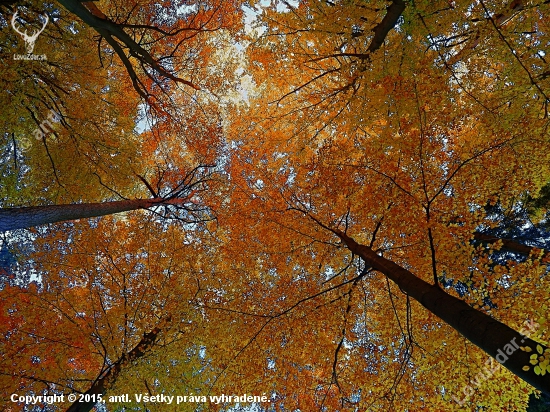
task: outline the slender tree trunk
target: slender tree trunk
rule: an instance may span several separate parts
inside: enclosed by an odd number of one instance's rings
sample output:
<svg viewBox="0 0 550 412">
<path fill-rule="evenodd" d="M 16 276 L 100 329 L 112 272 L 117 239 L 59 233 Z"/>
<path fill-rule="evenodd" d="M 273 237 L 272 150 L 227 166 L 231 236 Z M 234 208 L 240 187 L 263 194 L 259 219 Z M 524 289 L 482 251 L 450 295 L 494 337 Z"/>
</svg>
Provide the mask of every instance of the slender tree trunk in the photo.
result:
<svg viewBox="0 0 550 412">
<path fill-rule="evenodd" d="M 89 399 L 94 399 L 94 395 L 101 395 L 105 395 L 107 387 L 112 385 L 116 380 L 125 366 L 130 363 L 140 358 L 146 354 L 156 342 L 160 333 L 171 320 L 170 315 L 162 320 L 160 324 L 148 333 L 145 333 L 142 340 L 129 352 L 125 354 L 116 362 L 103 375 L 94 382 L 90 389 L 85 392 L 84 395 L 91 395 Z M 78 399 L 65 412 L 88 412 L 93 409 L 97 402 L 91 400 L 87 402 L 79 402 Z"/>
<path fill-rule="evenodd" d="M 101 216 L 139 209 L 146 209 L 162 203 L 162 201 L 157 199 L 135 199 L 127 200 L 98 203 L 91 203 L 60 205 L 11 208 L 0 209 L 0 232 L 24 228 L 29 228 L 35 226 L 71 220 Z"/>
<path fill-rule="evenodd" d="M 126 68 L 134 86 L 140 95 L 146 98 L 147 96 L 140 87 L 137 78 L 137 74 L 121 46 L 114 38 L 117 38 L 123 45 L 129 49 L 131 55 L 142 63 L 150 66 L 161 75 L 176 82 L 185 84 L 197 90 L 201 89 L 191 82 L 180 78 L 171 73 L 158 63 L 158 58 L 157 60 L 130 35 L 124 31 L 124 27 L 107 18 L 97 7 L 92 1 L 87 2 L 91 11 L 84 5 L 82 0 L 58 0 L 67 10 L 77 16 L 86 24 L 95 29 L 120 57 Z"/>
<path fill-rule="evenodd" d="M 427 309 L 455 329 L 471 342 L 479 347 L 513 373 L 544 393 L 550 394 L 550 372 L 543 376 L 534 374 L 534 368 L 529 362 L 531 354 L 536 353 L 537 342 L 522 335 L 518 332 L 484 313 L 471 307 L 463 301 L 446 293 L 437 286 L 433 286 L 391 261 L 380 256 L 367 246 L 361 245 L 338 229 L 329 229 L 336 234 L 353 253 L 361 257 L 366 263 L 376 270 L 382 273 L 399 286 L 402 291 L 420 303 Z M 521 351 L 517 346 L 527 346 L 531 348 L 532 352 Z M 529 372 L 523 370 L 523 366 L 530 366 Z M 541 345 L 544 351 L 546 346 Z"/>
<path fill-rule="evenodd" d="M 550 261 L 550 251 L 534 247 L 528 246 L 518 242 L 511 239 L 500 238 L 495 236 L 476 232 L 474 235 L 474 239 L 485 243 L 495 243 L 499 241 L 502 241 L 502 246 L 499 250 L 503 250 L 521 254 L 527 256 L 529 256 L 533 252 L 542 252 L 542 261 L 546 262 Z"/>
</svg>

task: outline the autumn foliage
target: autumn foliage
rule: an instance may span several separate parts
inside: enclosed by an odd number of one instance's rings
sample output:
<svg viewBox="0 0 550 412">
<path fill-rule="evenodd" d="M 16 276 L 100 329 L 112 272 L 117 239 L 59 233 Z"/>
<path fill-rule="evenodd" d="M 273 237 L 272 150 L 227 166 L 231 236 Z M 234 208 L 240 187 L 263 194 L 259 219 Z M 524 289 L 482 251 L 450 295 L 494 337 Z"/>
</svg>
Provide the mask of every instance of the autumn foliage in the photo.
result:
<svg viewBox="0 0 550 412">
<path fill-rule="evenodd" d="M 271 402 L 258 405 L 261 410 L 342 411 L 369 410 L 525 410 L 531 392 L 550 394 L 550 362 L 547 205 L 543 200 L 550 173 L 549 109 L 550 99 L 548 1 L 363 1 L 183 2 L 117 1 L 79 2 L 60 0 L 55 4 L 6 2 L 0 9 L 5 20 L 17 7 L 25 17 L 47 11 L 51 22 L 35 46 L 48 55 L 48 62 L 13 64 L 5 48 L 23 47 L 15 32 L 2 31 L 2 178 L 2 207 L 14 207 L 140 199 L 165 204 L 98 218 L 84 219 L 4 233 L 3 241 L 20 262 L 0 277 L 0 406 L 7 411 L 25 410 L 23 404 L 10 402 L 10 394 L 78 394 L 219 395 L 266 394 Z M 23 152 L 20 145 L 50 109 L 61 118 L 47 136 Z M 175 405 L 174 410 L 227 410 L 233 403 L 198 402 Z M 137 403 L 107 402 L 107 409 L 167 410 L 168 405 Z M 95 402 L 81 405 L 66 402 L 49 406 L 55 410 L 90 411 Z M 494 359 L 499 349 L 509 356 L 501 367 Z"/>
</svg>

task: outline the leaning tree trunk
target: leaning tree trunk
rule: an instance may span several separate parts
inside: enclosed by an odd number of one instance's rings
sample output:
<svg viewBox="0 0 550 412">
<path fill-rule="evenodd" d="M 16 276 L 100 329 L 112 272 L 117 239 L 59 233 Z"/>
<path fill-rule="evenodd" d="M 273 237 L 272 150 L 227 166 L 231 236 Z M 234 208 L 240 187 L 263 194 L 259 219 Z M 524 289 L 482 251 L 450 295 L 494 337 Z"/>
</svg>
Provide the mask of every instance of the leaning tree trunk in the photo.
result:
<svg viewBox="0 0 550 412">
<path fill-rule="evenodd" d="M 474 235 L 474 239 L 483 243 L 493 244 L 494 243 L 500 242 L 502 246 L 499 250 L 502 251 L 508 251 L 520 254 L 525 256 L 529 256 L 533 253 L 540 254 L 539 258 L 540 257 L 543 262 L 550 262 L 550 251 L 536 247 L 528 246 L 511 239 L 502 238 L 495 236 L 477 232 Z"/>
<path fill-rule="evenodd" d="M 404 293 L 421 303 L 424 307 L 455 329 L 471 342 L 479 347 L 513 373 L 539 390 L 550 396 L 550 372 L 543 376 L 535 374 L 533 366 L 529 363 L 531 355 L 537 352 L 538 343 L 522 335 L 518 332 L 484 313 L 471 307 L 463 301 L 453 296 L 448 294 L 437 286 L 431 285 L 393 262 L 380 256 L 367 246 L 359 244 L 353 239 L 338 229 L 329 229 L 338 236 L 353 253 L 359 256 L 369 265 L 397 284 Z M 518 346 L 529 346 L 533 352 L 522 351 Z M 523 370 L 523 366 L 530 366 L 528 371 Z M 543 350 L 548 349 L 544 345 L 540 345 Z"/>
<path fill-rule="evenodd" d="M 90 395 L 88 401 L 79 402 L 78 398 L 65 412 L 88 412 L 92 410 L 97 403 L 98 395 L 105 395 L 107 387 L 112 386 L 115 382 L 125 366 L 137 360 L 145 355 L 154 345 L 158 339 L 160 334 L 167 326 L 172 317 L 168 316 L 161 321 L 159 325 L 149 332 L 144 334 L 142 340 L 129 352 L 125 354 L 116 362 L 99 378 L 91 386 L 83 395 Z"/>
<path fill-rule="evenodd" d="M 46 224 L 78 219 L 95 217 L 139 209 L 146 209 L 162 203 L 162 199 L 134 199 L 132 200 L 127 200 L 97 203 L 90 203 L 59 205 L 12 208 L 8 208 L 0 209 L 0 232 L 36 226 Z"/>
</svg>

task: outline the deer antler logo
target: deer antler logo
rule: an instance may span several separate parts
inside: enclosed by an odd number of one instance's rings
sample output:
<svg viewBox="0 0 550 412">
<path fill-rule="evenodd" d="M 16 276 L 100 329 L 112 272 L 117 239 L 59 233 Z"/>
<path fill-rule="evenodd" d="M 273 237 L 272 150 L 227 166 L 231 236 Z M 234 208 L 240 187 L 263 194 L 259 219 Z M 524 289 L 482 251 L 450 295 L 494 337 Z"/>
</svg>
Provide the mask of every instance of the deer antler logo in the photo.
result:
<svg viewBox="0 0 550 412">
<path fill-rule="evenodd" d="M 37 32 L 30 36 L 28 35 L 26 30 L 23 32 L 17 29 L 16 22 L 17 13 L 16 11 L 11 20 L 12 27 L 18 34 L 22 36 L 22 37 L 25 42 L 27 54 L 32 54 L 34 48 L 35 42 L 40 33 L 44 30 L 49 21 L 49 18 L 47 14 L 45 14 L 45 22 L 42 28 Z"/>
</svg>

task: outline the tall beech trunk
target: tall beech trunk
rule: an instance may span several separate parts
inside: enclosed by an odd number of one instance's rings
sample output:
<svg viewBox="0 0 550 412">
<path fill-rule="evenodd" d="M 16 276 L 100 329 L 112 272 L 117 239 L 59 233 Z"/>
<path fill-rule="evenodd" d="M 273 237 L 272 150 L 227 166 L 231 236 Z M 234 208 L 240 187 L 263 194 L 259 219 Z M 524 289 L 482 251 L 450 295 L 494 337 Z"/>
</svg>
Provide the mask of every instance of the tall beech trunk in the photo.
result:
<svg viewBox="0 0 550 412">
<path fill-rule="evenodd" d="M 542 249 L 525 245 L 511 239 L 500 238 L 495 236 L 476 232 L 474 235 L 474 239 L 485 243 L 495 243 L 499 241 L 503 242 L 500 250 L 510 251 L 516 253 L 528 256 L 532 253 L 542 252 L 542 256 L 541 258 L 543 262 L 550 262 L 550 251 Z"/>
<path fill-rule="evenodd" d="M 0 232 L 24 228 L 28 228 L 40 225 L 78 219 L 95 217 L 139 209 L 146 209 L 164 203 L 162 199 L 134 199 L 132 200 L 125 200 L 108 202 L 42 206 L 0 209 Z"/>
<path fill-rule="evenodd" d="M 123 47 L 127 47 L 130 51 L 131 56 L 140 61 L 142 65 L 148 65 L 161 75 L 176 82 L 182 83 L 196 90 L 201 90 L 198 86 L 187 80 L 182 79 L 176 76 L 163 67 L 145 48 L 124 30 L 124 26 L 111 20 L 102 12 L 98 8 L 93 2 L 94 0 L 88 1 L 87 7 L 82 0 L 58 0 L 67 10 L 77 16 L 85 23 L 97 31 L 102 37 L 113 49 L 121 59 L 128 72 L 133 85 L 137 92 L 149 102 L 149 98 L 144 89 L 142 89 L 132 62 L 127 57 Z"/>
<path fill-rule="evenodd" d="M 543 376 L 535 374 L 533 366 L 529 364 L 530 356 L 536 352 L 537 343 L 484 313 L 471 307 L 463 301 L 448 294 L 437 286 L 432 285 L 419 278 L 412 273 L 389 260 L 380 256 L 367 246 L 359 244 L 353 239 L 338 229 L 329 229 L 340 238 L 350 251 L 359 256 L 374 269 L 380 272 L 399 286 L 401 290 L 421 304 L 432 313 L 451 326 L 471 342 L 479 347 L 498 361 L 497 354 L 506 353 L 505 346 L 512 344 L 506 348 L 512 348 L 514 343 L 520 346 L 529 346 L 533 352 L 528 352 L 517 349 L 511 354 L 506 354 L 507 359 L 501 364 L 513 373 L 539 390 L 550 396 L 550 372 Z M 523 370 L 523 366 L 530 366 L 529 372 Z"/>
<path fill-rule="evenodd" d="M 144 356 L 156 342 L 161 332 L 171 320 L 170 315 L 161 321 L 161 323 L 149 332 L 144 334 L 143 339 L 129 352 L 125 354 L 116 362 L 110 367 L 106 373 L 95 381 L 90 388 L 82 395 L 90 395 L 88 402 L 78 402 L 79 398 L 68 408 L 66 412 L 88 412 L 93 409 L 97 402 L 91 399 L 97 399 L 97 395 L 105 395 L 107 388 L 113 385 L 123 369 L 126 365 Z"/>
</svg>

